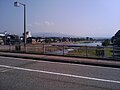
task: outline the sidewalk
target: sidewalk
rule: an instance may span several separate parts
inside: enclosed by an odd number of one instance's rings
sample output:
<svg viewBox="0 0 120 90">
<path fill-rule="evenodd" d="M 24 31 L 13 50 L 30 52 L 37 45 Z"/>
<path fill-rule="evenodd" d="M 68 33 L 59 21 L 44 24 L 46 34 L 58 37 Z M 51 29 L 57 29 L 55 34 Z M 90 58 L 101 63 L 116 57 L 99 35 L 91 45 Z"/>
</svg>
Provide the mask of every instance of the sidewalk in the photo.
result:
<svg viewBox="0 0 120 90">
<path fill-rule="evenodd" d="M 29 54 L 15 53 L 1 52 L 0 51 L 0 56 L 13 57 L 20 58 L 31 59 L 42 60 L 46 61 L 59 62 L 70 63 L 81 64 L 94 65 L 98 66 L 113 67 L 120 68 L 120 61 L 116 61 L 102 60 L 92 59 L 78 58 L 71 57 L 57 56 L 45 55 L 41 55 Z"/>
</svg>

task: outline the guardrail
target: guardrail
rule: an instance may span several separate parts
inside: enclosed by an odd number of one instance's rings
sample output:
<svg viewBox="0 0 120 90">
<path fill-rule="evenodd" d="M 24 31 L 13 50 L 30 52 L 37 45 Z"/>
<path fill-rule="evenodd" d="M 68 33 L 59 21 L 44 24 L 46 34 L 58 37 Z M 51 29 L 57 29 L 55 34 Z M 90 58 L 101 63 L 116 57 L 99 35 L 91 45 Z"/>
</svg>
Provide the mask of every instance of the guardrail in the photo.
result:
<svg viewBox="0 0 120 90">
<path fill-rule="evenodd" d="M 108 46 L 110 47 L 96 46 L 83 46 L 67 45 L 61 45 L 45 44 L 42 44 L 38 45 L 27 45 L 26 48 L 26 50 L 23 45 L 0 45 L 0 51 L 15 52 L 33 53 L 38 54 L 45 54 L 60 55 L 68 56 L 79 57 L 95 58 L 104 58 L 102 59 L 106 58 L 109 59 L 120 60 L 120 47 Z"/>
</svg>

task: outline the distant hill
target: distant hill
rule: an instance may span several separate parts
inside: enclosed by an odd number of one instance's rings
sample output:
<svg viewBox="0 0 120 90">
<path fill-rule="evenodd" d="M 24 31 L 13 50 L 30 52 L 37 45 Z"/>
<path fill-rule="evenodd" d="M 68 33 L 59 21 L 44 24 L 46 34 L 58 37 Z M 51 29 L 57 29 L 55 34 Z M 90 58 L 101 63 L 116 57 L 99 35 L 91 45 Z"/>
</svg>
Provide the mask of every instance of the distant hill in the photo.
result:
<svg viewBox="0 0 120 90">
<path fill-rule="evenodd" d="M 94 39 L 111 39 L 111 37 L 91 37 Z"/>
<path fill-rule="evenodd" d="M 60 33 L 48 32 L 49 33 L 43 32 L 40 32 L 36 33 L 31 33 L 33 37 L 65 37 L 78 38 L 85 38 L 89 36 L 82 37 L 84 36 L 80 37 L 82 36 L 72 35 L 64 34 Z M 97 40 L 111 39 L 111 37 L 89 37 Z M 23 36 L 21 35 L 19 34 L 19 36 Z"/>
<path fill-rule="evenodd" d="M 48 33 L 40 32 L 38 33 L 33 33 L 32 36 L 35 37 L 75 37 L 77 36 L 64 34 L 58 33 Z"/>
</svg>

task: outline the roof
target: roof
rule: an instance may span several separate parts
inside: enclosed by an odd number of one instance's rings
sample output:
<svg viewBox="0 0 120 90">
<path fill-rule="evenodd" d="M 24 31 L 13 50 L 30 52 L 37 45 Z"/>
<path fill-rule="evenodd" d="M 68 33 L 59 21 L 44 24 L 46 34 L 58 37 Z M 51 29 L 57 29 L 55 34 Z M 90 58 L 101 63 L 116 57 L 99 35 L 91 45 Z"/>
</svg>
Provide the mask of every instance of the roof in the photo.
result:
<svg viewBox="0 0 120 90">
<path fill-rule="evenodd" d="M 0 36 L 5 36 L 5 34 L 4 33 L 0 33 Z"/>
</svg>

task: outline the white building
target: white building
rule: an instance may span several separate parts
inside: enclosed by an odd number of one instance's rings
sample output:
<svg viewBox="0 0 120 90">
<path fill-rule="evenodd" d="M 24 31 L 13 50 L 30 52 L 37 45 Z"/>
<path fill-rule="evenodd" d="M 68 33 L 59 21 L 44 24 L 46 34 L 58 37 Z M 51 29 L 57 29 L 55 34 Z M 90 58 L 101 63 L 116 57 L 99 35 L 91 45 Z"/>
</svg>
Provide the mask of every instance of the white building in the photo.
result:
<svg viewBox="0 0 120 90">
<path fill-rule="evenodd" d="M 5 33 L 0 33 L 1 38 L 2 37 L 5 36 Z"/>
</svg>

